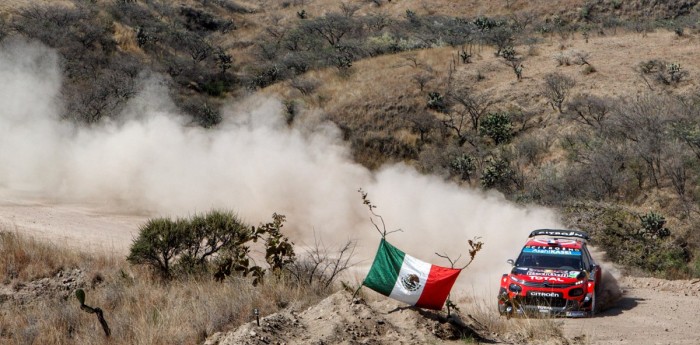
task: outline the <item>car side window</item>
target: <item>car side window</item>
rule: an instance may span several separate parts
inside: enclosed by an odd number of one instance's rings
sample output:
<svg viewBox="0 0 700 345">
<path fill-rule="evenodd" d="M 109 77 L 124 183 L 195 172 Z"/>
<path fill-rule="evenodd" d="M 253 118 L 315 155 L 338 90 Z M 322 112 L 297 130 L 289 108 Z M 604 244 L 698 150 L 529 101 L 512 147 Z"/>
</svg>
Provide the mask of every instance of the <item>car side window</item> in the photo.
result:
<svg viewBox="0 0 700 345">
<path fill-rule="evenodd" d="M 584 267 L 586 270 L 590 270 L 592 262 L 590 258 L 590 256 L 587 248 L 584 244 L 584 246 L 582 246 L 582 251 L 584 263 Z"/>
</svg>

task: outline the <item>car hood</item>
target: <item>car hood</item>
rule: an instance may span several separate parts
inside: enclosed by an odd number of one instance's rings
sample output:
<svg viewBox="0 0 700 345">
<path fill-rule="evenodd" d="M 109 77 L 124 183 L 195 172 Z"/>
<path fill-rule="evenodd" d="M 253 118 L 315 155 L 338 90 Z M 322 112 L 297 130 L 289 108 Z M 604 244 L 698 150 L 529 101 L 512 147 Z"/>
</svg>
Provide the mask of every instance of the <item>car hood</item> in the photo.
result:
<svg viewBox="0 0 700 345">
<path fill-rule="evenodd" d="M 558 284 L 570 284 L 581 280 L 581 275 L 583 272 L 579 270 L 544 269 L 538 268 L 516 267 L 510 272 L 518 278 L 526 282 L 546 282 Z"/>
</svg>

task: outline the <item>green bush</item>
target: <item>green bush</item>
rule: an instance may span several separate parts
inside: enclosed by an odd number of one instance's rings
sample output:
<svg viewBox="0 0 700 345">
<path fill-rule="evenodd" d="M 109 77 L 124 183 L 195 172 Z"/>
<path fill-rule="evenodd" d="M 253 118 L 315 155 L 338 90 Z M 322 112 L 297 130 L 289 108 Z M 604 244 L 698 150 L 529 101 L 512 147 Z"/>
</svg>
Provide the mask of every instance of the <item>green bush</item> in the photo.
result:
<svg viewBox="0 0 700 345">
<path fill-rule="evenodd" d="M 144 264 L 150 266 L 159 273 L 163 277 L 170 277 L 173 264 L 182 253 L 184 249 L 185 237 L 186 232 L 183 226 L 182 222 L 176 221 L 166 218 L 155 218 L 147 221 L 139 230 L 139 235 L 132 245 L 127 260 L 133 264 Z"/>
<path fill-rule="evenodd" d="M 486 160 L 484 169 L 480 178 L 481 185 L 485 188 L 496 188 L 502 191 L 504 191 L 508 189 L 512 183 L 514 176 L 514 172 L 510 165 L 510 162 L 506 159 L 502 157 L 495 157 L 491 156 Z"/>
<path fill-rule="evenodd" d="M 670 230 L 664 227 L 666 220 L 663 216 L 652 211 L 645 215 L 639 216 L 641 222 L 642 228 L 639 232 L 644 236 L 648 236 L 655 238 L 664 238 L 670 236 Z"/>
<path fill-rule="evenodd" d="M 438 92 L 430 92 L 428 95 L 427 107 L 430 109 L 440 112 L 444 112 L 443 113 L 447 111 L 447 105 L 445 101 L 444 96 L 442 95 Z"/>
<path fill-rule="evenodd" d="M 488 114 L 481 123 L 480 128 L 480 134 L 490 137 L 496 145 L 507 142 L 513 137 L 513 126 L 509 114 L 502 112 Z"/>
<path fill-rule="evenodd" d="M 476 170 L 476 166 L 473 158 L 467 154 L 461 154 L 453 159 L 450 163 L 450 169 L 455 175 L 459 176 L 461 180 L 470 181 Z"/>
<path fill-rule="evenodd" d="M 250 266 L 249 253 L 249 245 L 261 238 L 265 241 L 266 258 L 272 270 L 277 270 L 294 261 L 295 257 L 292 243 L 280 231 L 285 218 L 281 215 L 273 214 L 273 222 L 256 227 L 249 227 L 230 211 L 213 210 L 205 214 L 198 214 L 186 219 L 173 220 L 166 218 L 156 218 L 150 220 L 140 228 L 139 235 L 132 245 L 127 259 L 130 263 L 147 265 L 166 279 L 184 275 L 205 274 L 214 271 L 214 276 L 218 281 L 236 272 L 246 275 L 251 274 L 259 281 L 265 270 L 257 266 Z"/>
</svg>

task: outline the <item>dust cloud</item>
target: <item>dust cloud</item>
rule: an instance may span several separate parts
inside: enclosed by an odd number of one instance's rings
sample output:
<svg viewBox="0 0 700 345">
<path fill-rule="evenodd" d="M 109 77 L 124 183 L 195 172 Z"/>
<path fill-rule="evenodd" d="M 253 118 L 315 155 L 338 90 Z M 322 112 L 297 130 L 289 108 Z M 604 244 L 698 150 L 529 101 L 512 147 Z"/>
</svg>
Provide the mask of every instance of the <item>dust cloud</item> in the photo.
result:
<svg viewBox="0 0 700 345">
<path fill-rule="evenodd" d="M 340 138 L 337 128 L 311 112 L 300 117 L 291 128 L 283 119 L 283 107 L 278 100 L 253 96 L 223 108 L 223 124 L 209 130 L 190 125 L 190 119 L 176 108 L 168 97 L 167 83 L 157 76 L 143 76 L 138 97 L 132 99 L 121 116 L 92 126 L 76 126 L 62 119 L 60 58 L 51 50 L 33 43 L 11 42 L 0 48 L 0 139 L 0 189 L 30 197 L 49 199 L 56 203 L 100 204 L 125 212 L 143 212 L 155 216 L 184 216 L 214 208 L 232 209 L 252 225 L 269 219 L 273 212 L 286 214 L 290 236 L 299 245 L 311 245 L 317 236 L 331 249 L 349 240 L 357 240 L 356 261 L 361 268 L 370 265 L 380 237 L 369 220 L 370 215 L 357 190 L 363 188 L 386 222 L 388 230 L 403 229 L 387 237 L 390 242 L 412 255 L 435 264 L 449 265 L 447 261 L 436 256 L 435 251 L 455 258 L 468 256 L 467 239 L 478 237 L 486 244 L 474 263 L 460 278 L 458 289 L 466 290 L 487 285 L 489 294 L 495 295 L 499 277 L 510 268 L 504 261 L 515 256 L 531 229 L 561 226 L 557 215 L 547 208 L 515 206 L 498 193 L 487 193 L 446 182 L 440 177 L 422 175 L 404 164 L 389 165 L 372 172 L 352 161 L 348 146 Z"/>
<path fill-rule="evenodd" d="M 597 296 L 598 300 L 599 310 L 602 311 L 614 307 L 618 301 L 622 298 L 624 292 L 620 286 L 619 282 L 623 277 L 623 272 L 617 265 L 612 262 L 605 260 L 606 256 L 605 252 L 595 247 L 591 247 L 590 250 L 592 256 L 598 265 L 600 265 L 603 273 L 601 277 L 599 296 Z"/>
</svg>

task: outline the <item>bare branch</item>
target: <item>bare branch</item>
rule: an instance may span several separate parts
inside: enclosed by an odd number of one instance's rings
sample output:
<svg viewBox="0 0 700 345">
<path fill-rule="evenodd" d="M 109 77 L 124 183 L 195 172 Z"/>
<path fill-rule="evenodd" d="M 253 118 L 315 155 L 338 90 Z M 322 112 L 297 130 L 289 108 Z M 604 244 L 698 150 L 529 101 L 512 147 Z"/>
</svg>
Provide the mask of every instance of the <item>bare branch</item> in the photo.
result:
<svg viewBox="0 0 700 345">
<path fill-rule="evenodd" d="M 473 261 L 477 253 L 481 250 L 483 246 L 483 242 L 477 240 L 481 237 L 475 237 L 472 241 L 472 239 L 468 240 L 468 243 L 471 249 L 469 250 L 470 260 L 465 265 L 458 269 L 462 270 L 467 268 Z M 461 253 L 457 259 L 453 260 L 446 254 L 440 254 L 436 252 L 435 254 L 440 257 L 446 259 L 450 262 L 451 268 L 455 268 L 455 266 L 461 258 Z"/>
<path fill-rule="evenodd" d="M 382 226 L 381 230 L 372 217 L 369 218 L 371 222 L 383 238 L 384 238 L 389 234 L 396 232 L 404 232 L 400 229 L 389 231 L 386 230 L 386 226 L 382 216 L 375 213 L 374 210 L 376 208 L 367 197 L 368 194 L 360 188 L 358 191 L 361 195 L 363 200 L 363 204 L 367 205 L 370 211 L 373 216 L 380 219 Z"/>
</svg>

